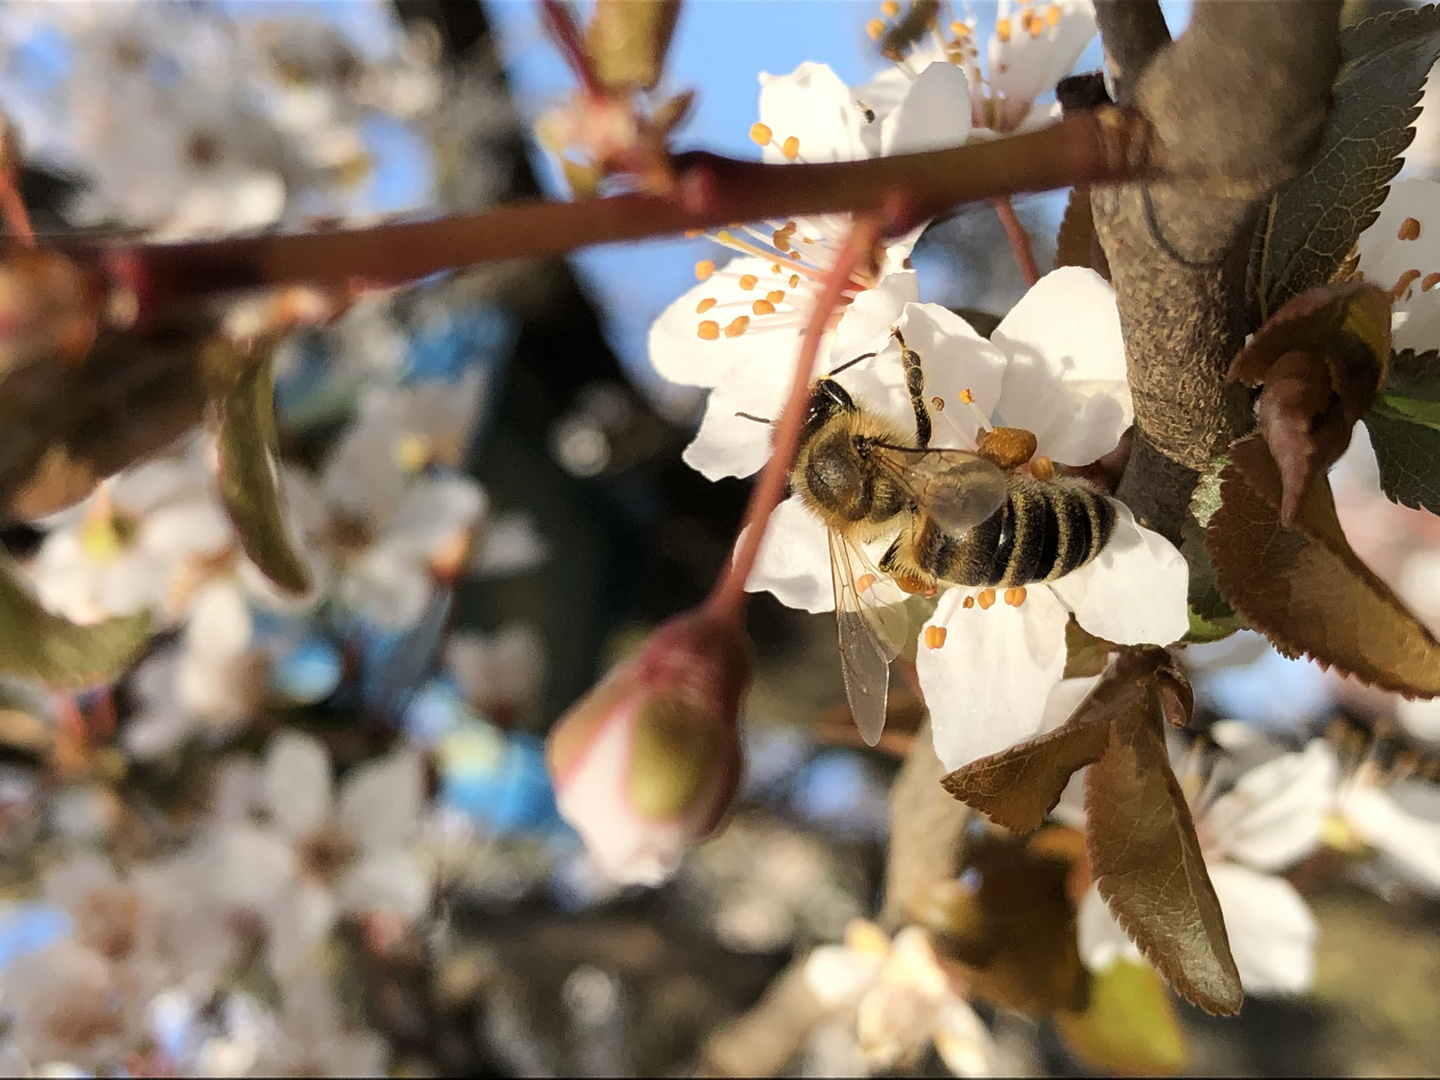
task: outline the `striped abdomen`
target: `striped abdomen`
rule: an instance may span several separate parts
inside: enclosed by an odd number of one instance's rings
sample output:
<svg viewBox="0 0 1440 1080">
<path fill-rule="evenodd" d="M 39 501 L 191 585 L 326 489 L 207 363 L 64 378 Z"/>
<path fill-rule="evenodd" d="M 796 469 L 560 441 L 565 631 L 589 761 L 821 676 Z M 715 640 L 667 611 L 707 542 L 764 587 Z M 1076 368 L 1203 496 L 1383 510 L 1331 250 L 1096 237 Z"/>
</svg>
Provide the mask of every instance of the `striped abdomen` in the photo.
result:
<svg viewBox="0 0 1440 1080">
<path fill-rule="evenodd" d="M 1084 481 L 1063 478 L 1047 482 L 1026 479 L 1012 481 L 1006 503 L 990 518 L 958 537 L 944 533 L 928 519 L 917 521 L 910 531 L 909 551 L 904 553 L 918 568 L 943 581 L 968 587 L 1013 587 L 1060 578 L 1094 559 L 1111 537 L 1116 513 L 1108 500 Z"/>
</svg>

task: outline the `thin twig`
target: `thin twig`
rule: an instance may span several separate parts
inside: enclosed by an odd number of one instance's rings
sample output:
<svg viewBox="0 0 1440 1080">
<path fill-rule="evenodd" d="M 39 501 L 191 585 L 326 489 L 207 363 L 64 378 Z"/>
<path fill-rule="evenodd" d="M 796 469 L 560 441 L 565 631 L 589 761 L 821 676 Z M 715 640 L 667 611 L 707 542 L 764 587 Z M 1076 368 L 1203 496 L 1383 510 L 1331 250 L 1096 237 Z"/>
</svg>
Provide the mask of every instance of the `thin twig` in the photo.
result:
<svg viewBox="0 0 1440 1080">
<path fill-rule="evenodd" d="M 1002 196 L 991 200 L 1001 222 L 1027 288 L 1032 287 L 1038 282 L 1040 275 L 1034 256 L 1029 236 L 1020 221 L 1008 196 Z"/>
<path fill-rule="evenodd" d="M 706 608 L 716 618 L 738 622 L 743 615 L 747 597 L 744 587 L 756 560 L 772 512 L 783 497 L 790 468 L 800 441 L 809 394 L 809 386 L 821 340 L 831 317 L 857 263 L 870 255 L 881 233 L 876 220 L 869 218 L 858 218 L 829 273 L 806 326 L 789 394 L 774 430 L 772 453 L 760 478 L 753 488 L 734 557 L 707 599 Z"/>
</svg>

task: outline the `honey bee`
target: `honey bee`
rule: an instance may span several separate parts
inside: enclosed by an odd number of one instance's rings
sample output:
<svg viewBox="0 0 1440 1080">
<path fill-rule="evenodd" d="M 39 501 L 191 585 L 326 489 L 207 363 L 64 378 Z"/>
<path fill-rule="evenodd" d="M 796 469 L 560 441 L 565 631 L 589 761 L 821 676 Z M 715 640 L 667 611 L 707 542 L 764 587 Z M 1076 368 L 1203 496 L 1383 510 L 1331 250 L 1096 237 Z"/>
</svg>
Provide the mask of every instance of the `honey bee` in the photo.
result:
<svg viewBox="0 0 1440 1080">
<path fill-rule="evenodd" d="M 884 725 L 890 662 L 897 656 L 909 628 L 906 614 L 876 594 L 884 576 L 861 546 L 919 513 L 948 533 L 960 535 L 992 518 L 1007 502 L 1009 483 L 1003 471 L 989 460 L 966 450 L 931 448 L 932 422 L 924 396 L 924 376 L 918 355 L 896 333 L 917 428 L 913 440 L 886 418 L 859 406 L 834 376 L 873 353 L 858 357 L 818 381 L 813 388 L 798 451 L 791 472 L 791 485 L 801 501 L 827 527 L 843 679 L 850 708 L 864 740 L 874 746 Z"/>
<path fill-rule="evenodd" d="M 1036 448 L 1033 434 L 999 427 L 983 433 L 977 452 L 929 447 L 933 430 L 920 358 L 894 330 L 917 429 L 912 441 L 887 419 L 859 405 L 833 376 L 874 353 L 858 357 L 815 383 L 790 480 L 799 500 L 827 527 L 843 679 L 850 708 L 864 740 L 874 746 L 884 726 L 889 668 L 908 632 L 908 617 L 893 604 L 903 596 L 879 594 L 929 591 L 943 585 L 1013 588 L 1062 577 L 1093 560 L 1109 540 L 1115 524 L 1115 508 L 1086 480 L 1056 476 L 1043 460 L 1025 472 Z M 900 525 L 900 531 L 876 567 L 862 546 Z"/>
</svg>

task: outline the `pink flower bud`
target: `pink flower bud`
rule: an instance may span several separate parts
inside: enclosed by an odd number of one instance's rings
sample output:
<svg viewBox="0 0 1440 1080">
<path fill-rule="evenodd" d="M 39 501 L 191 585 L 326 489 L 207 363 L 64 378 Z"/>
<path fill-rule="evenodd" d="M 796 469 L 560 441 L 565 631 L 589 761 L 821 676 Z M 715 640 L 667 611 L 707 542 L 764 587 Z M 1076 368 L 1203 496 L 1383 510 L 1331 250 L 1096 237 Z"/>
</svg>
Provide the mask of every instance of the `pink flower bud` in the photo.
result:
<svg viewBox="0 0 1440 1080">
<path fill-rule="evenodd" d="M 547 741 L 547 759 L 562 816 L 582 835 L 593 858 L 604 872 L 625 882 L 657 884 L 674 870 L 687 848 L 714 833 L 732 802 L 740 781 L 741 757 L 737 713 L 750 676 L 749 647 L 741 631 L 700 611 L 676 617 L 655 630 L 636 656 L 620 664 L 558 721 Z"/>
</svg>

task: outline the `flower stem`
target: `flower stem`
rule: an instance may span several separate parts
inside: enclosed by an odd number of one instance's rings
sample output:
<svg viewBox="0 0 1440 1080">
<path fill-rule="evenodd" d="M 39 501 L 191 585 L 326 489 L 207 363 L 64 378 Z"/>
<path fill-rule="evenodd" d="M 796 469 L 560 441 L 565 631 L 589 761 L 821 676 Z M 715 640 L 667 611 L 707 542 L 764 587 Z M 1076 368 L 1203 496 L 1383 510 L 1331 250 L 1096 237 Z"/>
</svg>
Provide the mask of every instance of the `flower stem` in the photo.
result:
<svg viewBox="0 0 1440 1080">
<path fill-rule="evenodd" d="M 1029 236 L 1020 221 L 1008 196 L 998 196 L 991 200 L 1006 234 L 1027 288 L 1033 287 L 1039 281 L 1040 273 L 1033 252 Z"/>
<path fill-rule="evenodd" d="M 573 73 L 589 97 L 597 98 L 603 95 L 604 90 L 593 63 L 585 49 L 583 35 L 575 23 L 570 10 L 561 0 L 540 0 L 542 22 Z"/>
<path fill-rule="evenodd" d="M 810 394 L 810 382 L 822 337 L 855 265 L 871 253 L 881 233 L 876 218 L 858 218 L 827 277 L 807 323 L 789 394 L 774 429 L 773 451 L 751 495 L 733 558 L 704 603 L 708 613 L 719 620 L 738 624 L 744 613 L 747 597 L 745 585 L 756 561 L 771 513 L 783 498 L 789 471 L 798 447 Z"/>
<path fill-rule="evenodd" d="M 1114 183 L 1146 173 L 1150 128 L 1138 113 L 1107 107 L 1072 115 L 1045 129 L 1020 136 L 952 149 L 842 163 L 768 165 L 702 153 L 681 154 L 673 160 L 677 186 L 671 196 L 630 193 L 577 202 L 518 201 L 480 214 L 307 234 L 257 236 L 172 244 L 114 244 L 78 249 L 76 255 L 96 258 L 141 287 L 147 306 L 207 296 L 225 290 L 290 284 L 397 285 L 445 270 L 505 259 L 554 255 L 587 245 L 655 237 L 749 221 L 828 213 L 878 213 L 890 206 L 886 230 L 901 231 L 964 202 L 1086 183 Z"/>
</svg>

